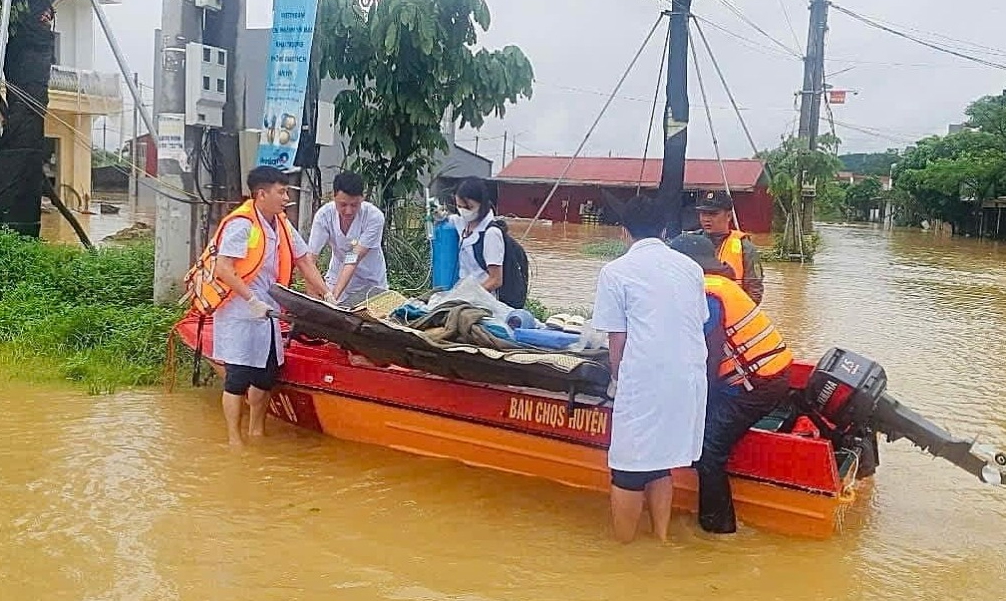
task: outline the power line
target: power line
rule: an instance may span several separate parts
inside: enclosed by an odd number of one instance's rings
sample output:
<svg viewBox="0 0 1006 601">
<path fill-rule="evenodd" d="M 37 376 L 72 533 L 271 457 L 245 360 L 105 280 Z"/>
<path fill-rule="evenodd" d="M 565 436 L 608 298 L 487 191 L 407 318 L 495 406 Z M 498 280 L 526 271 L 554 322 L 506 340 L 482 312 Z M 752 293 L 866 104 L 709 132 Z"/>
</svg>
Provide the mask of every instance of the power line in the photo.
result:
<svg viewBox="0 0 1006 601">
<path fill-rule="evenodd" d="M 881 30 L 891 34 L 911 41 L 934 50 L 955 56 L 970 61 L 987 66 L 1003 70 L 1006 70 L 1006 65 L 994 62 L 950 49 L 897 30 L 860 15 L 835 4 L 831 4 L 831 7 L 844 14 L 867 25 Z"/>
<path fill-rule="evenodd" d="M 787 48 L 784 52 L 761 44 L 735 32 L 704 17 L 698 15 L 692 11 L 693 17 L 726 34 L 737 39 L 750 49 L 763 54 L 775 56 L 783 56 L 791 60 L 802 60 L 802 56 L 794 56 L 793 52 Z"/>
<path fill-rule="evenodd" d="M 899 143 L 913 143 L 923 136 L 915 137 L 904 133 L 894 132 L 891 130 L 884 130 L 879 128 L 854 124 L 838 120 L 833 120 L 834 125 L 847 129 L 882 139 Z M 822 121 L 826 120 L 822 117 Z"/>
<path fill-rule="evenodd" d="M 907 25 L 902 24 L 900 25 L 880 18 L 870 17 L 874 21 L 885 24 L 891 27 L 903 29 L 940 38 L 956 45 L 956 49 L 969 49 L 980 54 L 986 54 L 994 56 L 1006 57 L 1006 50 L 989 46 L 983 45 L 953 37 L 940 33 L 920 29 Z"/>
<path fill-rule="evenodd" d="M 784 16 L 784 18 L 790 31 L 792 35 L 797 48 L 800 48 L 801 43 L 789 16 L 788 12 L 785 6 L 784 0 L 779 0 L 779 4 Z"/>
<path fill-rule="evenodd" d="M 730 0 L 718 0 L 740 19 L 755 30 L 778 46 L 786 52 L 798 59 L 803 59 L 803 55 L 798 50 L 794 50 L 783 43 L 755 23 L 750 19 Z"/>
<path fill-rule="evenodd" d="M 954 69 L 971 68 L 975 69 L 982 68 L 982 65 L 962 65 L 958 63 L 950 64 L 928 63 L 887 62 L 881 61 L 872 61 L 839 57 L 826 57 L 824 61 L 836 63 L 866 66 L 899 67 L 926 68 L 950 68 Z"/>
</svg>

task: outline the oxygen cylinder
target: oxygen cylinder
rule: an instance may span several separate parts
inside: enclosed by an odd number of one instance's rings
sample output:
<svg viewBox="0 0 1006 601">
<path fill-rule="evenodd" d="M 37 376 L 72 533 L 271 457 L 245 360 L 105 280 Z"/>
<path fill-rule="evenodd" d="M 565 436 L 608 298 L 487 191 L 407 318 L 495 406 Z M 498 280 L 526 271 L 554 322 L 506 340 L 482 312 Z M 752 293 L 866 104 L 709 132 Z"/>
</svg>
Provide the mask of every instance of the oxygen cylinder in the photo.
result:
<svg viewBox="0 0 1006 601">
<path fill-rule="evenodd" d="M 445 219 L 433 225 L 433 235 L 431 243 L 432 255 L 432 283 L 434 288 L 452 289 L 459 277 L 459 254 L 460 238 L 456 228 L 447 220 Z"/>
</svg>

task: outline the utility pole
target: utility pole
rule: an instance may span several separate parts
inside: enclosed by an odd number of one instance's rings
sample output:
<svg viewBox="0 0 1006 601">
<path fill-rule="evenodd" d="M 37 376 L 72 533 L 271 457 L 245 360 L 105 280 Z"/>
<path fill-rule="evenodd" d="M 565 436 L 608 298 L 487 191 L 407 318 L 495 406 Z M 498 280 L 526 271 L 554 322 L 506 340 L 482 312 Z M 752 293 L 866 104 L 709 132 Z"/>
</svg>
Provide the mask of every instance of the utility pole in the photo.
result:
<svg viewBox="0 0 1006 601">
<path fill-rule="evenodd" d="M 500 168 L 501 170 L 505 167 L 506 163 L 506 153 L 507 147 L 508 133 L 506 130 L 504 133 L 503 147 L 502 160 Z"/>
<path fill-rule="evenodd" d="M 801 96 L 799 131 L 799 138 L 806 140 L 809 150 L 816 150 L 824 82 L 824 58 L 825 34 L 827 30 L 828 0 L 810 0 L 810 19 L 806 55 L 804 59 L 804 75 Z"/>
<path fill-rule="evenodd" d="M 130 161 L 132 165 L 130 183 L 130 191 L 131 205 L 134 213 L 138 203 L 138 185 L 139 171 L 140 167 L 137 163 L 139 154 L 138 152 L 139 106 L 134 102 L 133 116 L 132 139 L 130 143 Z M 135 86 L 139 89 L 139 84 L 138 73 L 133 72 Z"/>
<path fill-rule="evenodd" d="M 5 69 L 9 30 L 12 6 L 12 0 L 0 0 L 0 82 L 5 81 Z"/>
<path fill-rule="evenodd" d="M 670 16 L 666 90 L 666 102 L 664 118 L 664 154 L 661 179 L 656 196 L 666 205 L 669 217 L 666 235 L 670 239 L 681 233 L 683 226 L 683 189 L 689 115 L 687 76 L 688 62 L 688 25 L 692 0 L 673 0 Z"/>
<path fill-rule="evenodd" d="M 478 134 L 476 134 L 475 139 L 475 144 L 474 153 L 478 155 L 479 143 L 479 138 L 480 138 Z"/>
<path fill-rule="evenodd" d="M 804 59 L 804 74 L 801 98 L 799 136 L 809 150 L 813 151 L 817 149 L 821 105 L 824 83 L 825 34 L 827 30 L 828 0 L 810 0 L 810 19 L 806 55 Z M 801 208 L 799 218 L 794 220 L 794 225 L 800 225 L 794 233 L 798 238 L 799 255 L 803 258 L 802 235 L 811 232 L 813 228 L 815 190 L 808 190 L 801 173 L 798 179 L 801 195 Z"/>
<path fill-rule="evenodd" d="M 157 194 L 155 213 L 155 258 L 154 301 L 165 304 L 175 302 L 181 295 L 180 284 L 192 260 L 193 240 L 198 239 L 197 227 L 200 220 L 200 207 L 196 204 L 187 204 L 179 200 L 183 196 L 182 191 L 192 193 L 194 183 L 187 155 L 191 157 L 194 144 L 194 128 L 185 126 L 186 99 L 185 60 L 187 43 L 201 40 L 201 12 L 193 3 L 174 0 L 162 0 L 162 42 L 161 55 L 154 58 L 161 62 L 157 122 L 158 137 L 163 139 L 158 147 L 158 177 L 171 191 Z M 177 136 L 181 136 L 182 148 L 177 147 Z"/>
</svg>

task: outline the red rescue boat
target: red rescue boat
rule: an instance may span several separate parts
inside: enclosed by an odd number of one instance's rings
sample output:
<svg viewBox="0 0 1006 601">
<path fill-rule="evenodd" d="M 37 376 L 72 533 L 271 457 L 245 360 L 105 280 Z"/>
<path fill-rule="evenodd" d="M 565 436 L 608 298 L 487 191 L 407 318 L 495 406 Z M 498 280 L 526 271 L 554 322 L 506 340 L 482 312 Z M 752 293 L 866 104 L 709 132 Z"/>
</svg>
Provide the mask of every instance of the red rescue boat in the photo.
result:
<svg viewBox="0 0 1006 601">
<path fill-rule="evenodd" d="M 606 457 L 611 427 L 611 401 L 602 397 L 459 379 L 436 374 L 457 374 L 445 365 L 456 359 L 391 340 L 392 349 L 362 353 L 371 342 L 375 348 L 393 335 L 346 322 L 360 314 L 339 310 L 288 290 L 274 288 L 273 294 L 294 315 L 279 386 L 273 391 L 269 412 L 281 421 L 346 440 L 375 444 L 420 455 L 454 459 L 466 464 L 547 479 L 567 485 L 604 492 L 610 488 Z M 779 533 L 817 538 L 830 537 L 855 498 L 857 479 L 871 475 L 877 465 L 876 432 L 885 432 L 889 439 L 906 437 L 933 454 L 944 457 L 989 482 L 1002 483 L 1006 456 L 954 438 L 885 394 L 886 378 L 881 367 L 855 354 L 833 348 L 819 363 L 796 361 L 791 372 L 791 399 L 781 399 L 781 408 L 754 426 L 735 448 L 728 465 L 738 518 L 749 525 Z M 675 508 L 694 512 L 697 504 L 697 477 L 690 467 L 674 471 Z M 176 325 L 175 331 L 186 346 L 196 348 L 199 316 L 190 315 Z M 212 357 L 212 321 L 202 327 L 202 350 Z M 332 321 L 318 316 L 326 311 L 345 323 L 333 328 Z M 390 362 L 387 353 L 402 353 L 397 365 Z M 416 360 L 428 369 L 415 369 Z"/>
</svg>

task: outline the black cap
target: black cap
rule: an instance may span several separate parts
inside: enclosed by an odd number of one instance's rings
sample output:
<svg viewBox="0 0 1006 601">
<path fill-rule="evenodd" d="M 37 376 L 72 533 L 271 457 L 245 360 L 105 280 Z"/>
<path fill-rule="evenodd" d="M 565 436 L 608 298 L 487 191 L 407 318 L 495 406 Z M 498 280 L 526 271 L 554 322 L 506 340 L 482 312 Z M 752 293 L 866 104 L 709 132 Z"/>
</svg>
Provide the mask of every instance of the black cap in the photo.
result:
<svg viewBox="0 0 1006 601">
<path fill-rule="evenodd" d="M 717 258 L 716 249 L 711 240 L 703 234 L 683 233 L 671 240 L 668 244 L 670 248 L 687 256 L 698 264 L 707 274 L 723 275 L 732 279 L 734 275 L 731 267 Z"/>
<path fill-rule="evenodd" d="M 720 191 L 714 192 L 707 192 L 700 197 L 696 204 L 696 211 L 703 212 L 731 211 L 734 206 L 732 199 L 726 192 Z"/>
</svg>

